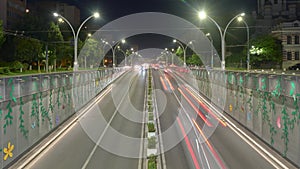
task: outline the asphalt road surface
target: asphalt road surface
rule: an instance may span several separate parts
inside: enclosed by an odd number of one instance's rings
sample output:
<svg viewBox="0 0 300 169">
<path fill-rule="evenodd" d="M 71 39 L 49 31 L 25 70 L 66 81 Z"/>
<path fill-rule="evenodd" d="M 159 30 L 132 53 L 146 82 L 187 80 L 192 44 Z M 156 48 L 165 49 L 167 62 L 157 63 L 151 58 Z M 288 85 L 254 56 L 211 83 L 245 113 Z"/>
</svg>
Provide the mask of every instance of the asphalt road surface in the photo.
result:
<svg viewBox="0 0 300 169">
<path fill-rule="evenodd" d="M 145 74 L 139 71 L 133 70 L 119 79 L 112 85 L 112 89 L 98 102 L 82 116 L 78 122 L 64 135 L 39 156 L 26 166 L 26 168 L 35 169 L 74 169 L 79 168 L 102 169 L 131 169 L 138 168 L 140 157 L 139 159 L 141 145 L 138 140 L 136 145 L 126 141 L 126 137 L 120 137 L 120 135 L 127 136 L 133 138 L 140 138 L 141 136 L 142 123 L 144 104 L 145 82 Z M 127 108 L 130 103 L 134 109 Z"/>
<path fill-rule="evenodd" d="M 166 168 L 171 169 L 184 169 L 188 168 L 205 169 L 225 168 L 240 169 L 257 169 L 261 168 L 265 169 L 276 168 L 294 168 L 277 154 L 269 150 L 264 144 L 249 133 L 245 132 L 242 127 L 227 116 L 215 109 L 196 91 L 172 71 L 156 70 L 152 70 L 156 101 L 156 109 L 158 112 L 162 135 L 163 156 Z M 92 107 L 88 109 L 81 118 L 60 137 L 36 158 L 27 165 L 26 168 L 41 169 L 55 168 L 58 169 L 76 168 L 107 169 L 137 169 L 141 167 L 142 155 L 142 144 L 141 137 L 145 115 L 144 115 L 146 71 L 138 70 L 132 70 L 121 77 L 104 91 L 99 99 L 91 102 Z"/>
</svg>

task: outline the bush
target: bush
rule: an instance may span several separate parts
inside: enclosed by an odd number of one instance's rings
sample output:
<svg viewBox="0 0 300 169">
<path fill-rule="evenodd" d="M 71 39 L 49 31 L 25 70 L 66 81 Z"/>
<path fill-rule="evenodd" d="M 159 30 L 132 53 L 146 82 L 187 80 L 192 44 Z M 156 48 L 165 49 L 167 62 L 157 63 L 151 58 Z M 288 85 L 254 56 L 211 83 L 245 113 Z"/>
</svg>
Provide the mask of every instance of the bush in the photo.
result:
<svg viewBox="0 0 300 169">
<path fill-rule="evenodd" d="M 149 113 L 149 120 L 152 120 L 150 121 L 154 120 L 154 116 L 153 113 Z"/>
<path fill-rule="evenodd" d="M 19 69 L 23 68 L 23 64 L 22 63 L 18 61 L 14 61 L 11 65 L 10 68 L 14 71 L 21 70 Z"/>
<path fill-rule="evenodd" d="M 25 71 L 29 70 L 29 64 L 27 63 L 23 63 L 23 70 Z"/>
<path fill-rule="evenodd" d="M 148 112 L 153 112 L 153 108 L 152 105 L 149 105 L 148 110 Z"/>
<path fill-rule="evenodd" d="M 150 155 L 152 156 L 148 157 L 148 169 L 156 169 L 157 168 L 156 165 L 156 156 L 154 155 Z"/>
<path fill-rule="evenodd" d="M 156 138 L 157 137 L 153 136 L 149 138 L 148 139 L 148 148 L 151 149 L 155 149 L 156 147 Z"/>
<path fill-rule="evenodd" d="M 9 74 L 10 72 L 9 67 L 0 67 L 0 74 Z"/>
<path fill-rule="evenodd" d="M 148 123 L 148 131 L 151 132 L 155 132 L 156 131 L 155 128 L 154 123 Z"/>
</svg>

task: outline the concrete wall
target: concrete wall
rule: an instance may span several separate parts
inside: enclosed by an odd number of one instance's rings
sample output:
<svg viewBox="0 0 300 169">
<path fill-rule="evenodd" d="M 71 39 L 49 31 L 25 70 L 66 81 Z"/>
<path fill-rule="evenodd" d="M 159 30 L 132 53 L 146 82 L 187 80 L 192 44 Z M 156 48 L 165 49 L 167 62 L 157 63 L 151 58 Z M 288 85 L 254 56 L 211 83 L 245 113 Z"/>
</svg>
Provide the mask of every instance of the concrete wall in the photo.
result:
<svg viewBox="0 0 300 169">
<path fill-rule="evenodd" d="M 211 70 L 209 73 L 205 70 L 196 70 L 192 70 L 193 77 L 189 76 L 191 78 L 197 79 L 198 86 L 193 86 L 198 88 L 200 92 L 209 98 L 217 105 L 225 110 L 224 111 L 250 130 L 272 147 L 300 167 L 300 113 L 299 109 L 300 105 L 300 76 L 277 75 L 240 72 L 224 72 L 215 70 Z M 222 97 L 222 93 L 227 97 Z"/>
<path fill-rule="evenodd" d="M 97 71 L 85 71 L 74 73 L 45 74 L 17 77 L 12 77 L 0 79 L 0 163 L 0 167 L 3 168 L 19 156 L 25 151 L 31 148 L 31 146 L 38 142 L 46 135 L 58 126 L 65 120 L 76 112 L 93 98 L 104 88 L 120 74 L 121 70 L 113 71 L 110 68 L 105 70 Z M 5 158 L 4 148 L 8 148 L 9 143 L 14 146 L 13 152 L 13 157 L 9 157 Z"/>
</svg>

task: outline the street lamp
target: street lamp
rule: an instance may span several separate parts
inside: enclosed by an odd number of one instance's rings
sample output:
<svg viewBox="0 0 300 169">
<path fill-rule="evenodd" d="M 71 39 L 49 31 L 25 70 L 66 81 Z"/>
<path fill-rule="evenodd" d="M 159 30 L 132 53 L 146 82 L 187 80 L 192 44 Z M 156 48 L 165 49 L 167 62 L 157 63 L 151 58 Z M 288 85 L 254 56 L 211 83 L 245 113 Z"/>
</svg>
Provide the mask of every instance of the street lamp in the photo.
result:
<svg viewBox="0 0 300 169">
<path fill-rule="evenodd" d="M 120 46 L 117 47 L 119 51 L 123 53 L 125 62 L 125 64 L 123 65 L 127 66 L 127 60 L 126 53 L 122 50 Z"/>
<path fill-rule="evenodd" d="M 175 39 L 173 41 L 174 43 L 178 43 L 183 50 L 184 54 L 184 67 L 186 67 L 186 50 L 189 45 L 191 45 L 194 40 L 188 42 L 186 46 L 184 48 L 183 44 Z"/>
<path fill-rule="evenodd" d="M 206 36 L 209 37 L 209 38 L 211 42 L 211 68 L 213 68 L 213 40 L 210 33 L 207 33 Z"/>
<path fill-rule="evenodd" d="M 247 23 L 243 18 L 244 17 L 239 16 L 241 17 L 238 17 L 238 21 L 241 22 L 243 22 L 245 24 L 247 31 L 247 71 L 251 70 L 250 69 L 250 53 L 249 38 L 249 27 Z"/>
<path fill-rule="evenodd" d="M 114 47 L 109 43 L 106 41 L 102 41 L 111 48 L 113 55 L 113 68 L 115 68 L 115 52 L 120 43 L 124 43 L 123 44 L 126 42 L 125 39 L 122 39 L 122 40 L 116 43 Z"/>
<path fill-rule="evenodd" d="M 169 50 L 168 48 L 165 48 L 165 53 L 167 54 L 171 54 L 172 59 L 171 62 L 172 62 L 171 64 L 173 67 L 174 63 L 174 53 L 173 55 L 174 49 L 173 48 Z"/>
<path fill-rule="evenodd" d="M 53 14 L 55 17 L 59 17 L 63 19 L 70 27 L 72 31 L 74 40 L 74 71 L 78 71 L 78 60 L 77 55 L 78 43 L 78 39 L 79 33 L 83 25 L 90 19 L 94 17 L 95 18 L 99 18 L 100 16 L 101 15 L 97 12 L 95 13 L 87 18 L 88 19 L 85 19 L 79 27 L 76 33 L 75 32 L 75 31 L 72 25 L 66 18 L 61 15 L 57 13 L 53 13 Z"/>
<path fill-rule="evenodd" d="M 221 66 L 222 70 L 225 70 L 225 38 L 227 30 L 229 26 L 236 18 L 245 16 L 245 13 L 241 13 L 233 17 L 227 24 L 223 32 L 222 31 L 222 30 L 218 23 L 204 12 L 205 11 L 200 11 L 198 14 L 198 15 L 201 21 L 202 20 L 206 18 L 207 18 L 213 22 L 217 27 L 219 31 L 221 39 L 222 56 Z"/>
</svg>

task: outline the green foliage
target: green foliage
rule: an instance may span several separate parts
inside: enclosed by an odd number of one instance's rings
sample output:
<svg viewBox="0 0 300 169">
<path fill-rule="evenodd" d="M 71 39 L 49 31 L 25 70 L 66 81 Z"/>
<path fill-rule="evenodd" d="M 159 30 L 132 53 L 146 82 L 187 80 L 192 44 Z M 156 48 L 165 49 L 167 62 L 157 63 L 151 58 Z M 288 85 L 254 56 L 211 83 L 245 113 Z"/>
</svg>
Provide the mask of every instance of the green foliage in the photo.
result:
<svg viewBox="0 0 300 169">
<path fill-rule="evenodd" d="M 149 118 L 150 121 L 154 120 L 154 116 L 153 113 L 150 113 L 148 114 Z"/>
<path fill-rule="evenodd" d="M 64 41 L 62 34 L 58 25 L 53 22 L 50 22 L 50 25 L 48 31 L 47 40 L 50 44 L 49 45 L 49 51 L 51 52 L 48 52 L 49 56 L 49 59 L 52 60 L 56 59 L 61 60 L 63 59 L 65 51 L 63 50 L 66 50 L 65 46 L 59 43 L 63 43 Z"/>
<path fill-rule="evenodd" d="M 102 51 L 100 50 L 102 49 L 99 42 L 93 38 L 88 38 L 85 42 L 83 47 L 81 51 L 80 49 L 80 54 L 78 60 L 79 58 L 80 63 L 84 64 L 85 57 L 86 57 L 89 64 L 93 64 L 99 62 L 99 61 L 101 54 Z"/>
<path fill-rule="evenodd" d="M 3 29 L 2 20 L 0 20 L 0 50 L 2 45 L 5 41 L 5 38 Z"/>
<path fill-rule="evenodd" d="M 251 65 L 253 65 L 257 67 L 259 67 L 272 63 L 281 63 L 282 59 L 282 49 L 281 42 L 274 37 L 273 37 L 270 35 L 265 35 L 252 40 L 251 41 L 249 45 L 261 50 L 261 53 L 255 53 L 251 54 L 251 60 L 250 58 Z"/>
<path fill-rule="evenodd" d="M 153 112 L 153 108 L 151 104 L 148 108 L 148 112 Z"/>
<path fill-rule="evenodd" d="M 175 54 L 178 56 L 183 56 L 183 49 L 180 47 L 178 47 Z"/>
<path fill-rule="evenodd" d="M 40 41 L 36 39 L 29 38 L 25 38 L 15 37 L 13 41 L 15 42 L 12 42 L 16 45 L 15 54 L 15 60 L 17 60 L 21 62 L 24 62 L 31 63 L 38 60 L 41 55 L 42 51 L 42 45 Z"/>
<path fill-rule="evenodd" d="M 156 130 L 154 124 L 155 123 L 148 123 L 148 131 L 151 132 L 155 132 Z"/>
<path fill-rule="evenodd" d="M 203 64 L 199 56 L 195 54 L 194 53 L 191 57 L 187 57 L 186 63 L 189 65 L 202 65 Z"/>
<path fill-rule="evenodd" d="M 15 72 L 16 71 L 20 69 L 23 68 L 23 64 L 22 63 L 18 61 L 14 61 L 11 65 L 11 70 L 12 68 Z"/>
<path fill-rule="evenodd" d="M 158 158 L 154 155 L 150 155 L 152 156 L 148 157 L 148 169 L 156 169 L 157 168 L 156 163 L 157 165 L 156 158 Z"/>
<path fill-rule="evenodd" d="M 9 74 L 10 72 L 9 67 L 0 67 L 0 74 Z"/>
</svg>

